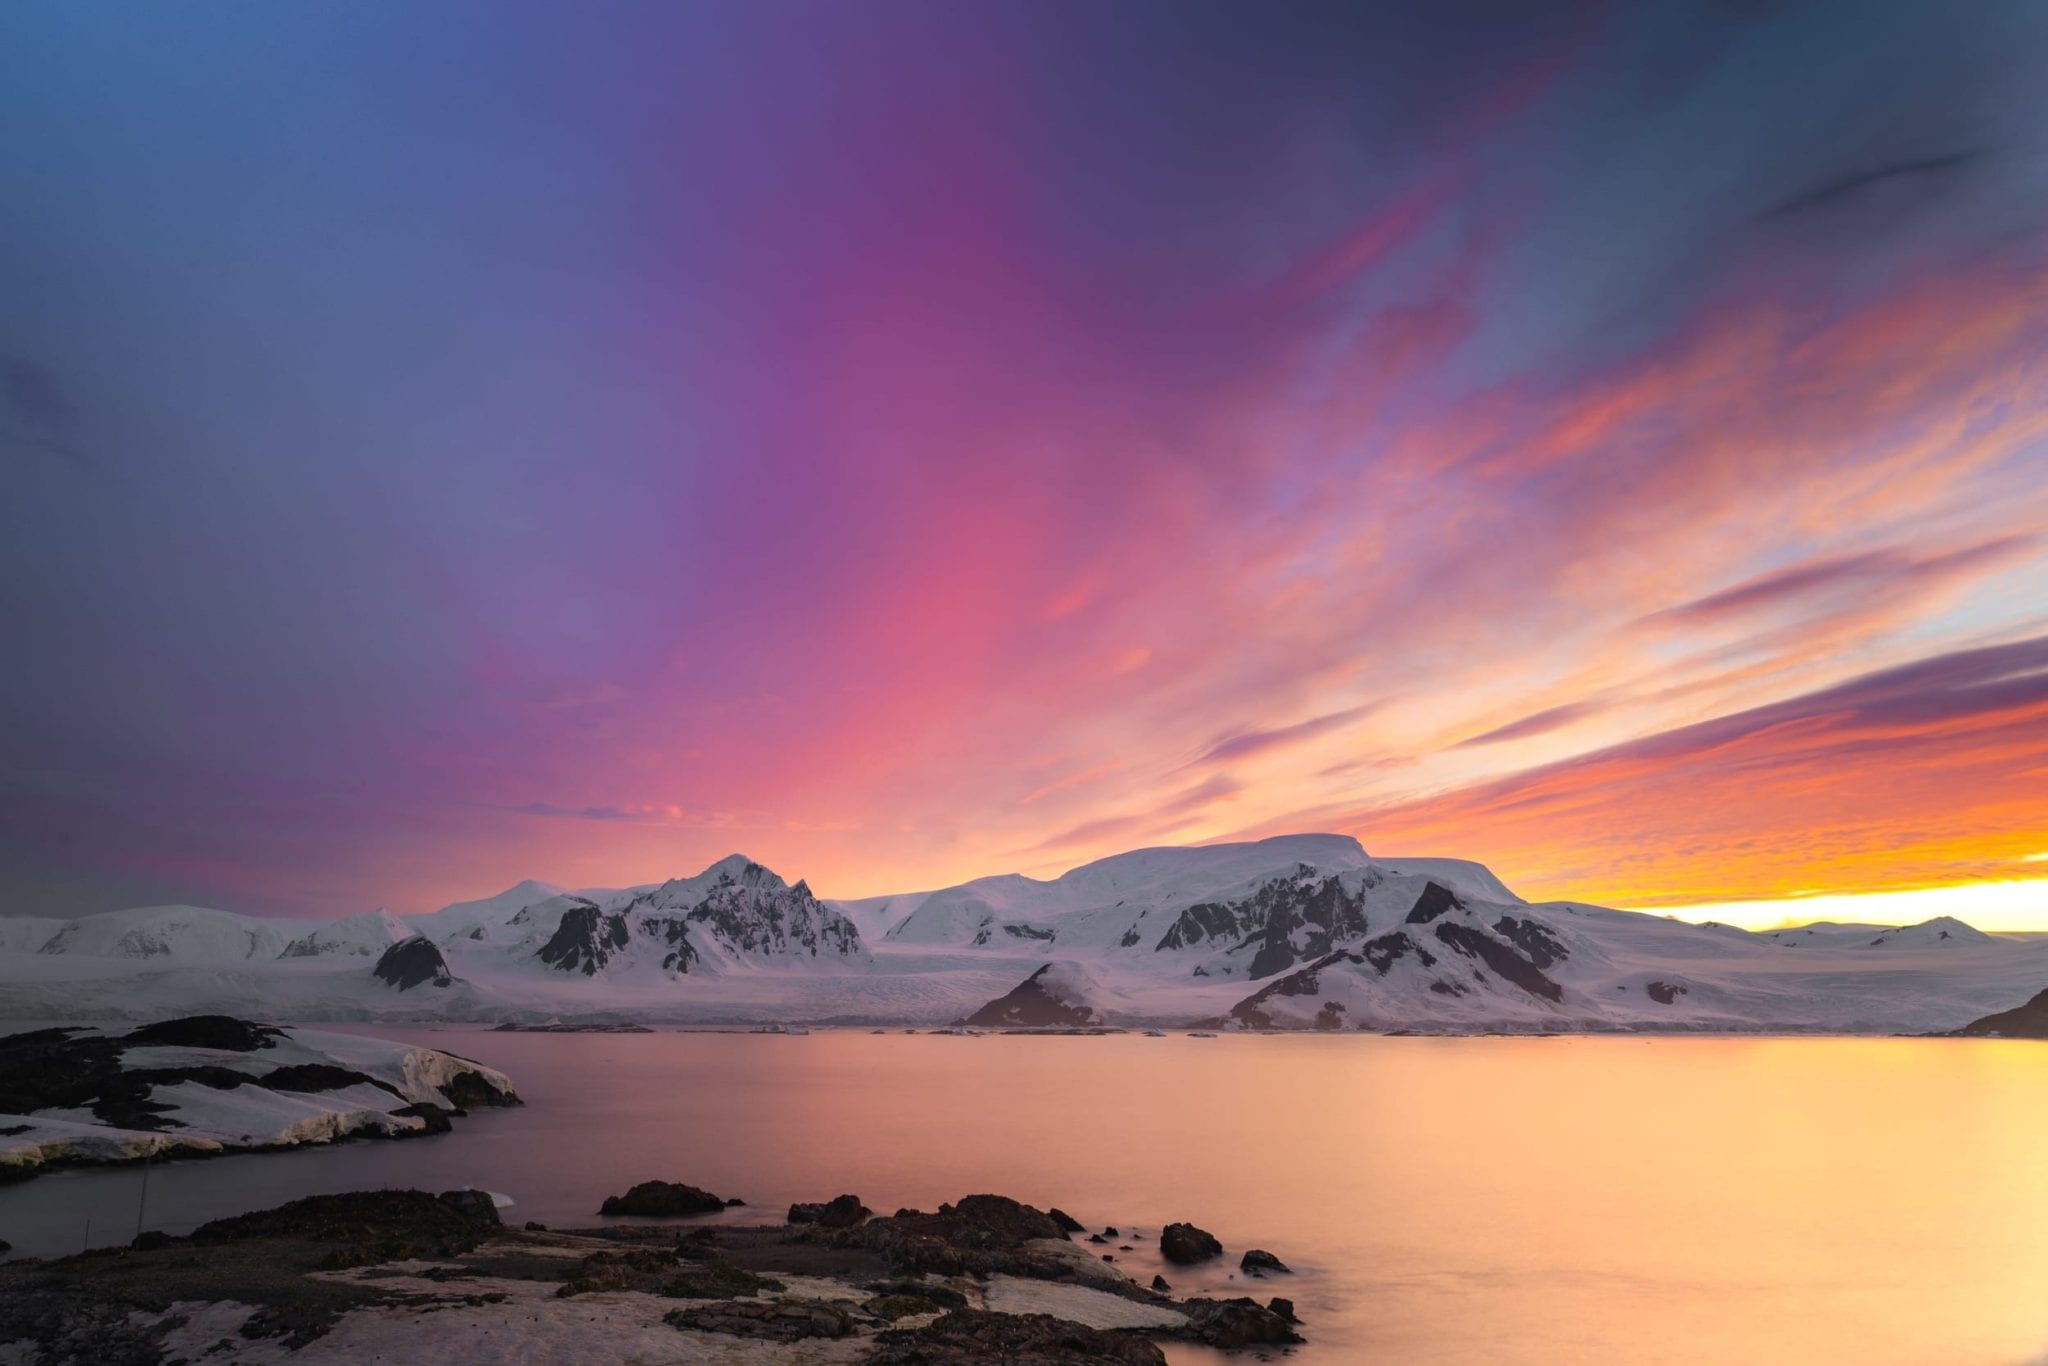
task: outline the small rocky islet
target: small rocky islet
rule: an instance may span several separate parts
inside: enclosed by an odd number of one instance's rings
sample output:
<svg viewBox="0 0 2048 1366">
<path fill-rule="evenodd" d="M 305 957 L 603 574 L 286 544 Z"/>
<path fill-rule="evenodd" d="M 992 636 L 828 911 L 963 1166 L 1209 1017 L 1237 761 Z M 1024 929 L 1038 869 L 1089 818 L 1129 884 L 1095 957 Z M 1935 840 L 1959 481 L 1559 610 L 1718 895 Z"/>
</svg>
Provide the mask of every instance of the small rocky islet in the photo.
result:
<svg viewBox="0 0 2048 1366">
<path fill-rule="evenodd" d="M 1163 1366 L 1162 1339 L 1230 1349 L 1283 1347 L 1304 1341 L 1290 1300 L 1184 1298 L 1140 1285 L 1074 1239 L 1073 1221 L 996 1194 L 970 1195 L 934 1210 L 875 1215 L 853 1195 L 793 1207 L 779 1224 L 627 1222 L 571 1231 L 503 1225 L 491 1197 L 480 1191 L 369 1191 L 318 1196 L 204 1225 L 185 1238 L 147 1232 L 128 1247 L 0 1265 L 0 1359 L 38 1366 L 158 1366 L 179 1360 L 344 1362 L 508 1355 L 532 1359 L 807 1362 L 907 1366 L 999 1361 L 1055 1366 Z M 705 1213 L 738 1203 L 681 1183 L 651 1181 L 605 1203 L 610 1210 L 681 1190 Z"/>
</svg>

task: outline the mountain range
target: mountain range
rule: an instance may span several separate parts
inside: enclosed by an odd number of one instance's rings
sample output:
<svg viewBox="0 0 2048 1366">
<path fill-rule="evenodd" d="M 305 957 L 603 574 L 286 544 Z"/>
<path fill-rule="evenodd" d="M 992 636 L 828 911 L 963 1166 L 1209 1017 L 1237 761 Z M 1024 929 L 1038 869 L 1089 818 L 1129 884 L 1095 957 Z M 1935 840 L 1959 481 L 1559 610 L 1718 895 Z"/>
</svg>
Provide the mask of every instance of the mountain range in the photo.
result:
<svg viewBox="0 0 2048 1366">
<path fill-rule="evenodd" d="M 1483 865 L 1446 858 L 1373 858 L 1351 837 L 1307 834 L 1234 844 L 1135 850 L 1045 880 L 1007 874 L 925 892 L 832 902 L 738 854 L 689 877 L 619 890 L 572 890 L 537 881 L 412 918 L 380 910 L 328 922 L 287 921 L 190 906 L 149 907 L 68 918 L 0 917 L 0 1018 L 140 1018 L 214 1010 L 279 1018 L 710 1024 L 815 1023 L 1029 1027 L 1160 1025 L 1266 1029 L 1482 1031 L 1694 1030 L 1888 1032 L 1948 1031 L 2026 1002 L 2048 984 L 2048 941 L 1988 935 L 1947 917 L 1908 927 L 1819 924 L 1763 933 L 1562 901 L 1526 903 Z"/>
</svg>

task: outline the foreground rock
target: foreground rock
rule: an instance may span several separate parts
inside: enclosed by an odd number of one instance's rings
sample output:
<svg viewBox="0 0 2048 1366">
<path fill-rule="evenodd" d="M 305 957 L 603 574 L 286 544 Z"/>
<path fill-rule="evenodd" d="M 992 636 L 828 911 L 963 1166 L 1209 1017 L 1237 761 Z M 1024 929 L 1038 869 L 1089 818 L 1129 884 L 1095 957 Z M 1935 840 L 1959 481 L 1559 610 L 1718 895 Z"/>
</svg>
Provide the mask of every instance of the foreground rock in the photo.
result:
<svg viewBox="0 0 2048 1366">
<path fill-rule="evenodd" d="M 1015 1315 L 961 1309 L 916 1330 L 895 1330 L 879 1334 L 875 1351 L 865 1359 L 870 1366 L 948 1366 L 952 1363 L 1028 1363 L 1032 1366 L 1165 1366 L 1166 1359 L 1160 1347 L 1136 1333 L 1089 1328 L 1043 1314 Z"/>
<path fill-rule="evenodd" d="M 727 1203 L 724 1199 L 694 1186 L 656 1180 L 636 1184 L 625 1195 L 606 1197 L 599 1211 L 602 1216 L 682 1217 L 722 1211 Z"/>
<path fill-rule="evenodd" d="M 672 1327 L 782 1342 L 813 1338 L 844 1338 L 854 1331 L 856 1320 L 847 1310 L 825 1301 L 786 1299 L 763 1303 L 734 1302 L 672 1311 L 663 1317 Z"/>
<path fill-rule="evenodd" d="M 292 1147 L 353 1137 L 392 1137 L 441 1132 L 470 1107 L 520 1103 L 509 1079 L 496 1071 L 436 1050 L 354 1036 L 275 1027 L 224 1016 L 194 1016 L 131 1029 L 53 1028 L 0 1037 L 0 1180 L 23 1179 L 54 1166 L 112 1163 Z"/>
<path fill-rule="evenodd" d="M 1223 1250 L 1219 1241 L 1208 1232 L 1188 1223 L 1167 1224 L 1160 1236 L 1160 1251 L 1167 1260 L 1178 1265 L 1188 1265 L 1220 1256 Z"/>
<path fill-rule="evenodd" d="M 1208 1345 L 1227 1349 L 1299 1343 L 1304 1340 L 1294 1327 L 1293 1309 L 1290 1301 L 1275 1300 L 1272 1307 L 1262 1306 L 1250 1298 L 1236 1298 L 1225 1300 L 1194 1299 L 1187 1302 L 1194 1326 L 1193 1337 Z"/>
<path fill-rule="evenodd" d="M 56 1366 L 60 1363 L 265 1362 L 313 1366 L 371 1361 L 463 1360 L 882 1363 L 1010 1362 L 1051 1366 L 1157 1366 L 1165 1360 L 1153 1337 L 1251 1348 L 1298 1341 L 1287 1302 L 1176 1300 L 1138 1287 L 1064 1238 L 1048 1215 L 1003 1196 L 970 1196 L 931 1215 L 909 1212 L 848 1227 L 621 1224 L 583 1232 L 504 1227 L 486 1192 L 377 1191 L 315 1197 L 205 1225 L 187 1239 L 152 1233 L 132 1248 L 0 1266 L 0 1360 L 12 1366 Z"/>
<path fill-rule="evenodd" d="M 869 1217 L 872 1212 L 854 1194 L 843 1194 L 828 1202 L 816 1203 L 794 1203 L 788 1208 L 787 1219 L 790 1224 L 809 1224 L 828 1229 L 850 1228 Z"/>
</svg>

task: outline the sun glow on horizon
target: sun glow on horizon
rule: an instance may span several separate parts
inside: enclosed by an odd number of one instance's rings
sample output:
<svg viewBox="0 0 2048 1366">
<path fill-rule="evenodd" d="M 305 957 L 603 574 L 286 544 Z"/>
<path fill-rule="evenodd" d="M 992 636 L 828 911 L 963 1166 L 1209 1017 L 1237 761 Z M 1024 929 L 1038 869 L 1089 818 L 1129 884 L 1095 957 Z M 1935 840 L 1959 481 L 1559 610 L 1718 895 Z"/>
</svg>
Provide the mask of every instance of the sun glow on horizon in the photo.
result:
<svg viewBox="0 0 2048 1366">
<path fill-rule="evenodd" d="M 1824 893 L 1780 899 L 1735 901 L 1667 907 L 1647 913 L 1664 914 L 1695 923 L 1714 921 L 1755 930 L 1776 930 L 1828 921 L 1880 925 L 1909 925 L 1948 915 L 1986 932 L 2048 932 L 2048 876 L 1895 891 Z"/>
</svg>

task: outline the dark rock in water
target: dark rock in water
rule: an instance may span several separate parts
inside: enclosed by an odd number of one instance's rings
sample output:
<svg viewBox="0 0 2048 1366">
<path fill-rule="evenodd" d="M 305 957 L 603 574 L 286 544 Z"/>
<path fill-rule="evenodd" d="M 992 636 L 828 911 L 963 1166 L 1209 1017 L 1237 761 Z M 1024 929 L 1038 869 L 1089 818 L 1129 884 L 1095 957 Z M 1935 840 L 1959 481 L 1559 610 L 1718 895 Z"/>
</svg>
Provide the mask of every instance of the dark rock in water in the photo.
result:
<svg viewBox="0 0 2048 1366">
<path fill-rule="evenodd" d="M 543 1232 L 548 1231 L 548 1226 L 543 1223 L 536 1221 L 527 1221 L 523 1226 L 524 1230 L 530 1232 Z"/>
<path fill-rule="evenodd" d="M 724 1203 L 727 1208 L 743 1207 L 747 1204 L 743 1199 L 736 1197 L 728 1197 Z"/>
<path fill-rule="evenodd" d="M 840 1229 L 854 1227 L 873 1213 L 855 1195 L 843 1194 L 828 1202 L 818 1203 L 795 1203 L 790 1206 L 787 1217 L 788 1222 L 794 1224 L 814 1224 L 825 1229 Z"/>
<path fill-rule="evenodd" d="M 422 935 L 416 934 L 393 944 L 379 957 L 372 971 L 378 980 L 400 991 L 424 985 L 441 988 L 452 986 L 455 980 L 439 948 Z"/>
<path fill-rule="evenodd" d="M 1268 1272 L 1291 1273 L 1291 1269 L 1284 1264 L 1277 1256 L 1261 1249 L 1250 1249 L 1244 1253 L 1240 1263 L 1240 1269 L 1249 1273 L 1260 1274 Z"/>
<path fill-rule="evenodd" d="M 845 1309 L 825 1301 L 782 1299 L 770 1302 L 729 1302 L 676 1310 L 664 1315 L 664 1322 L 677 1329 L 717 1333 L 759 1340 L 789 1342 L 815 1338 L 836 1339 L 852 1333 L 855 1321 Z"/>
<path fill-rule="evenodd" d="M 2012 1009 L 1985 1016 L 1961 1027 L 1952 1033 L 1958 1036 L 1991 1036 L 2033 1039 L 2048 1038 L 2048 990 L 2044 990 L 2022 1005 Z"/>
<path fill-rule="evenodd" d="M 1091 1234 L 1087 1240 L 1089 1243 L 1099 1245 L 1106 1245 L 1109 1240 L 1102 1235 L 1098 1234 Z"/>
<path fill-rule="evenodd" d="M 451 1102 L 462 1108 L 518 1106 L 524 1103 L 516 1094 L 500 1089 L 480 1073 L 464 1071 L 454 1076 L 441 1089 Z"/>
<path fill-rule="evenodd" d="M 1045 964 L 1006 994 L 989 1002 L 959 1023 L 979 1027 L 1021 1026 L 1028 1027 L 1092 1026 L 1105 1023 L 1104 1018 L 1087 1002 L 1069 1000 L 1048 987 L 1046 979 L 1056 964 Z"/>
<path fill-rule="evenodd" d="M 1118 1230 L 1115 1226 L 1106 1226 L 1103 1230 L 1103 1236 L 1110 1238 L 1115 1238 L 1121 1236 Z"/>
<path fill-rule="evenodd" d="M 1191 1336 L 1205 1345 L 1229 1349 L 1253 1346 L 1299 1343 L 1304 1340 L 1287 1318 L 1247 1297 L 1224 1300 L 1194 1299 L 1183 1302 L 1191 1321 Z"/>
<path fill-rule="evenodd" d="M 1151 1283 L 1151 1288 L 1161 1293 L 1169 1293 L 1172 1288 L 1162 1275 L 1155 1274 Z"/>
<path fill-rule="evenodd" d="M 1645 985 L 1645 992 L 1657 1003 L 1667 1005 L 1673 1004 L 1678 996 L 1688 993 L 1688 988 L 1683 985 L 1657 981 L 1653 981 Z"/>
<path fill-rule="evenodd" d="M 855 1228 L 830 1235 L 832 1247 L 880 1252 L 899 1274 L 986 1275 L 998 1272 L 1050 1279 L 1071 1278 L 1071 1268 L 1064 1259 L 1027 1245 L 1037 1240 L 1066 1240 L 1061 1228 L 1046 1214 L 1004 1196 L 972 1195 L 933 1214 L 871 1220 Z"/>
<path fill-rule="evenodd" d="M 1223 1253 L 1221 1244 L 1213 1235 L 1191 1224 L 1174 1223 L 1166 1226 L 1160 1237 L 1160 1251 L 1167 1260 L 1178 1265 L 1188 1265 L 1219 1256 Z"/>
<path fill-rule="evenodd" d="M 599 1211 L 600 1215 L 615 1216 L 677 1217 L 716 1212 L 726 1208 L 723 1199 L 694 1186 L 656 1180 L 641 1183 L 633 1187 L 623 1196 L 607 1197 Z"/>
<path fill-rule="evenodd" d="M 1272 1312 L 1290 1324 L 1295 1324 L 1299 1322 L 1292 1300 L 1284 1297 L 1275 1297 L 1269 1300 L 1268 1307 Z"/>
<path fill-rule="evenodd" d="M 1165 1366 L 1166 1358 L 1158 1346 L 1137 1333 L 1094 1329 L 1042 1314 L 1014 1315 L 974 1310 L 957 1310 L 916 1330 L 892 1329 L 878 1334 L 866 1366 L 963 1366 L 994 1362 L 1027 1363 L 1031 1366 Z"/>
<path fill-rule="evenodd" d="M 463 1189 L 442 1192 L 439 1197 L 441 1201 L 478 1223 L 489 1225 L 499 1225 L 501 1221 L 496 1204 L 490 1193 L 476 1189 Z"/>
<path fill-rule="evenodd" d="M 1064 1232 L 1069 1234 L 1081 1232 L 1084 1227 L 1080 1222 L 1057 1207 L 1047 1211 L 1048 1217 Z M 907 1212 L 899 1210 L 899 1214 Z M 906 1211 L 914 1214 L 915 1211 Z"/>
<path fill-rule="evenodd" d="M 1101 1260 L 1109 1263 L 1113 1263 L 1117 1260 L 1114 1254 L 1105 1253 L 1101 1255 Z"/>
</svg>

